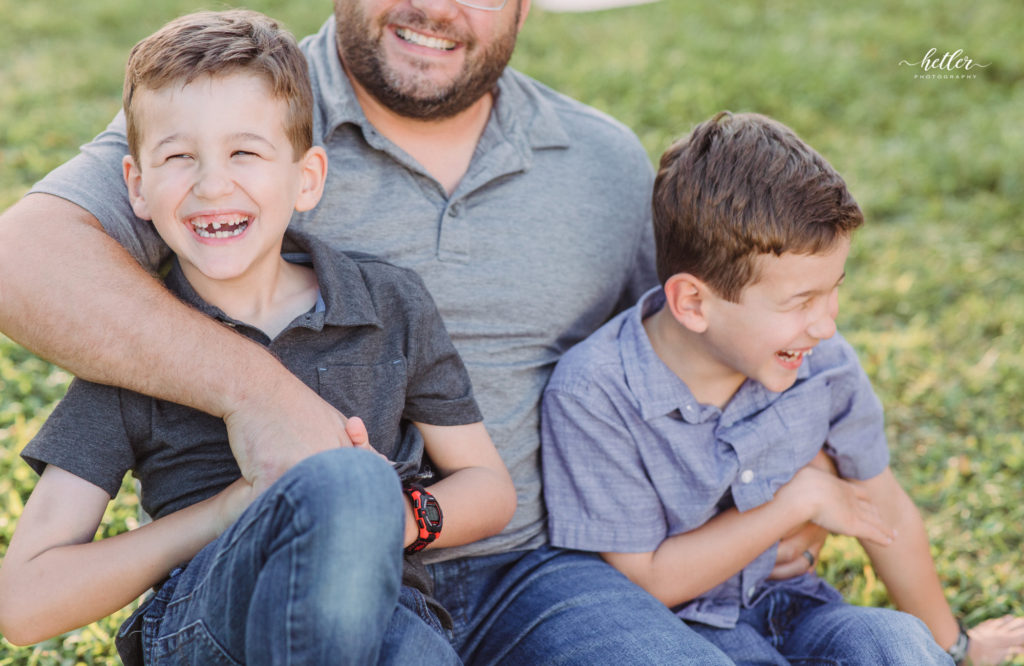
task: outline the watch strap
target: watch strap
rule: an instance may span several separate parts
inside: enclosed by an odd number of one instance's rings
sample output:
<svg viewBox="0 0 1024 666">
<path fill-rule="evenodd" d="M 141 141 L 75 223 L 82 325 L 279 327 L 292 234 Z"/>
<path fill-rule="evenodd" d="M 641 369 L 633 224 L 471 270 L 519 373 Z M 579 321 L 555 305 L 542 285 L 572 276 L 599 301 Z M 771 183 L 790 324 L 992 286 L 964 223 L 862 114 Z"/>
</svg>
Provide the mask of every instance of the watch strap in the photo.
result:
<svg viewBox="0 0 1024 666">
<path fill-rule="evenodd" d="M 404 549 L 408 554 L 418 552 L 434 541 L 441 532 L 443 521 L 443 514 L 436 498 L 421 485 L 414 483 L 408 483 L 403 486 L 403 491 L 410 499 L 414 517 L 418 530 L 417 539 Z"/>
</svg>

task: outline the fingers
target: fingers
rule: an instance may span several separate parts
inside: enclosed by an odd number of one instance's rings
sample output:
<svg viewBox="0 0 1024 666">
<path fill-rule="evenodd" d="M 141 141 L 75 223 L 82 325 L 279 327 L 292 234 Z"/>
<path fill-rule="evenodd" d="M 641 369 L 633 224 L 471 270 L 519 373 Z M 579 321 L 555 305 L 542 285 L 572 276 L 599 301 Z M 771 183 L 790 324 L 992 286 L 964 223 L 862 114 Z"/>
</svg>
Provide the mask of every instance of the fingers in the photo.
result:
<svg viewBox="0 0 1024 666">
<path fill-rule="evenodd" d="M 360 417 L 352 416 L 347 419 L 345 425 L 345 433 L 351 441 L 353 446 L 361 448 L 370 448 L 368 434 L 364 422 Z"/>
<path fill-rule="evenodd" d="M 879 545 L 886 546 L 892 543 L 896 536 L 896 531 L 888 526 L 881 516 L 876 506 L 867 500 L 862 499 L 857 502 L 860 518 L 860 528 L 854 536 L 868 540 Z"/>
<path fill-rule="evenodd" d="M 970 637 L 969 650 L 969 657 L 972 663 L 977 665 L 998 664 L 1018 655 L 1024 654 L 1024 618 L 1007 615 L 1003 617 L 987 620 L 977 625 L 968 631 Z"/>
</svg>

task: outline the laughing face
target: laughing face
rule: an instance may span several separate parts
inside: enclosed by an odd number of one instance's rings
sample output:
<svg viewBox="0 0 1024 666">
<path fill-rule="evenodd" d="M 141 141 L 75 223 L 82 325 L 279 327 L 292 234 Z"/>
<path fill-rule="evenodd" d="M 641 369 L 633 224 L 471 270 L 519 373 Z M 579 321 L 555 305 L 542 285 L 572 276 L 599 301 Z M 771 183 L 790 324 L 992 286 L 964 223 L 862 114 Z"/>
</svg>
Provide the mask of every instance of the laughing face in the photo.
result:
<svg viewBox="0 0 1024 666">
<path fill-rule="evenodd" d="M 425 120 L 447 119 L 467 109 L 491 91 L 509 61 L 528 2 L 512 0 L 500 11 L 485 11 L 466 7 L 451 0 L 335 0 L 339 54 L 352 78 L 383 105 L 401 116 Z"/>
<path fill-rule="evenodd" d="M 842 237 L 828 252 L 808 255 L 788 253 L 778 256 L 768 254 L 758 257 L 756 282 L 744 288 L 737 304 L 714 296 L 704 301 L 708 326 L 705 338 L 709 352 L 725 375 L 733 375 L 737 387 L 746 377 L 758 381 L 771 391 L 780 392 L 792 386 L 803 361 L 820 341 L 832 337 L 836 330 L 835 319 L 838 313 L 838 289 L 845 275 L 844 268 L 850 247 L 849 237 Z"/>
<path fill-rule="evenodd" d="M 134 210 L 139 217 L 151 220 L 166 243 L 178 256 L 186 277 L 198 290 L 203 280 L 238 280 L 264 276 L 280 262 L 280 243 L 293 211 L 311 208 L 319 200 L 319 189 L 310 190 L 309 161 L 323 152 L 318 147 L 297 158 L 285 130 L 287 102 L 274 98 L 265 80 L 251 74 L 239 73 L 201 78 L 186 85 L 173 85 L 159 90 L 139 89 L 134 99 L 141 129 L 138 165 L 129 157 L 125 158 L 125 176 Z"/>
</svg>

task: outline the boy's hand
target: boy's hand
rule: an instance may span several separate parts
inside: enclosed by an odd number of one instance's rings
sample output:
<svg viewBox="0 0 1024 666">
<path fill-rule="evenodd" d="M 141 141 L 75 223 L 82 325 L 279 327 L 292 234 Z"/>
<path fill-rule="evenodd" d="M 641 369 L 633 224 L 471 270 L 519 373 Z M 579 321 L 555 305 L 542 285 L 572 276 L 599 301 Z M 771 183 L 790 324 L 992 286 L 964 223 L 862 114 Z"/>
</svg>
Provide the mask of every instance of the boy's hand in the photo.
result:
<svg viewBox="0 0 1024 666">
<path fill-rule="evenodd" d="M 884 522 L 878 509 L 871 501 L 867 492 L 859 486 L 808 466 L 800 469 L 791 481 L 779 490 L 778 496 L 785 494 L 797 494 L 799 504 L 810 503 L 811 521 L 829 531 L 871 541 L 883 545 L 890 545 L 895 535 L 890 526 Z"/>
<path fill-rule="evenodd" d="M 811 522 L 806 523 L 794 529 L 780 540 L 777 549 L 776 563 L 768 578 L 777 580 L 786 579 L 801 575 L 814 568 L 819 559 L 819 554 L 829 534 L 827 530 Z M 822 448 L 807 466 L 838 476 L 834 463 Z"/>
<path fill-rule="evenodd" d="M 1024 617 L 1016 617 L 1008 615 L 1001 618 L 996 618 L 984 621 L 968 631 L 970 640 L 968 648 L 968 662 L 976 666 L 994 665 L 1002 663 L 1015 656 L 1024 654 Z"/>
</svg>

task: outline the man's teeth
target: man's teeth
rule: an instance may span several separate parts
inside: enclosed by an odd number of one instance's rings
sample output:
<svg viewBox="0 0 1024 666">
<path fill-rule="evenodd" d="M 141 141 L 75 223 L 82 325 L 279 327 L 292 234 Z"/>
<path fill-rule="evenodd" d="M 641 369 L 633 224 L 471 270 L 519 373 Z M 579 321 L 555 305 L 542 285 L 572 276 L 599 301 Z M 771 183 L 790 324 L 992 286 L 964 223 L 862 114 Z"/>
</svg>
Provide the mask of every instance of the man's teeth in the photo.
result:
<svg viewBox="0 0 1024 666">
<path fill-rule="evenodd" d="M 399 37 L 408 42 L 418 45 L 439 50 L 452 50 L 457 46 L 456 42 L 444 39 L 429 36 L 404 28 L 397 28 L 395 32 Z"/>
<path fill-rule="evenodd" d="M 191 222 L 194 230 L 197 235 L 204 238 L 218 238 L 216 239 L 228 238 L 240 235 L 246 230 L 251 219 L 244 216 L 236 216 L 234 217 L 208 222 L 204 222 L 201 220 L 195 220 Z"/>
</svg>

